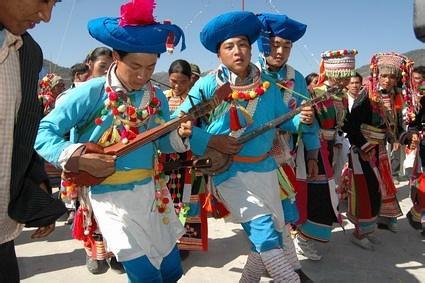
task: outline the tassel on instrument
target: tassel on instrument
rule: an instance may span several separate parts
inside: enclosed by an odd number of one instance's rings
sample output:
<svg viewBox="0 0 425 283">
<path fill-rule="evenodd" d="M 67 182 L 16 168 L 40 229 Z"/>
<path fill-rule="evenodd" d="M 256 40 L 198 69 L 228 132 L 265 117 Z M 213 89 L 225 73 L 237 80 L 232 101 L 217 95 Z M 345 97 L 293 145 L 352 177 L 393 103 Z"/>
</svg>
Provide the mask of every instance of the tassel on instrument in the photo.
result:
<svg viewBox="0 0 425 283">
<path fill-rule="evenodd" d="M 203 208 L 206 212 L 211 214 L 215 219 L 223 218 L 229 215 L 230 213 L 221 202 L 219 202 L 211 192 L 209 192 L 205 199 L 205 204 L 204 202 Z"/>
<path fill-rule="evenodd" d="M 83 211 L 82 207 L 79 207 L 75 215 L 73 225 L 72 233 L 72 237 L 77 240 L 83 240 L 87 237 L 84 234 L 84 218 Z"/>
</svg>

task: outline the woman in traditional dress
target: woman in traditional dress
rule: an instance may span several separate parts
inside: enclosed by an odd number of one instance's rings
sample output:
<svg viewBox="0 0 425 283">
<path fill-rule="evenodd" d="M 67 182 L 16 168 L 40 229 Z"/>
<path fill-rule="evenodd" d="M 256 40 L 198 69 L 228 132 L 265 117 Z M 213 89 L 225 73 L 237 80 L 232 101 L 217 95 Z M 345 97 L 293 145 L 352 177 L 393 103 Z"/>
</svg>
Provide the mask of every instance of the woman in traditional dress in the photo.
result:
<svg viewBox="0 0 425 283">
<path fill-rule="evenodd" d="M 315 248 L 312 240 L 323 242 L 330 242 L 333 224 L 340 222 L 338 207 L 338 197 L 336 191 L 336 186 L 343 167 L 343 158 L 342 145 L 344 137 L 342 130 L 347 104 L 347 99 L 343 90 L 350 77 L 355 74 L 355 56 L 358 52 L 354 50 L 340 50 L 323 52 L 322 57 L 321 70 L 318 86 L 313 89 L 312 98 L 327 94 L 331 97 L 315 105 L 316 117 L 320 126 L 320 135 L 321 145 L 318 158 L 319 172 L 316 178 L 307 178 L 307 194 L 303 197 L 297 197 L 297 203 L 301 212 L 305 210 L 307 217 L 299 226 L 295 244 L 298 252 L 313 260 L 320 260 L 321 256 Z M 306 162 L 302 156 L 298 155 L 296 159 L 300 162 Z"/>
<path fill-rule="evenodd" d="M 410 75 L 411 61 L 404 56 L 396 53 L 378 53 L 371 58 L 371 77 L 368 85 L 359 95 L 355 101 L 350 113 L 347 117 L 344 128 L 351 145 L 349 160 L 353 175 L 353 184 L 348 194 L 348 218 L 356 226 L 350 241 L 364 249 L 373 250 L 375 244 L 380 242 L 374 235 L 376 224 L 393 232 L 398 232 L 397 217 L 402 215 L 396 196 L 396 190 L 391 173 L 391 167 L 386 146 L 387 142 L 393 144 L 398 143 L 400 137 L 404 130 L 402 119 L 403 97 L 396 89 L 397 81 L 401 79 L 404 85 L 408 84 L 407 80 Z"/>
</svg>

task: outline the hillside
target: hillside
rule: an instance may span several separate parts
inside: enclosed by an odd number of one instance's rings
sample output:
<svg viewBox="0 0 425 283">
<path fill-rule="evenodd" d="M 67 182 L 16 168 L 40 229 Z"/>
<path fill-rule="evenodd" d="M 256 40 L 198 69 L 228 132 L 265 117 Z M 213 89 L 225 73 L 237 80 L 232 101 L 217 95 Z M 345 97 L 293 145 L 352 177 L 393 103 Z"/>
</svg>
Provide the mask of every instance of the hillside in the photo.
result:
<svg viewBox="0 0 425 283">
<path fill-rule="evenodd" d="M 46 72 L 50 73 L 53 72 L 61 76 L 65 81 L 67 86 L 71 84 L 71 73 L 70 68 L 63 67 L 56 64 L 48 60 L 44 59 L 43 64 L 43 68 Z"/>
<path fill-rule="evenodd" d="M 63 67 L 56 64 L 48 60 L 44 60 L 43 68 L 49 72 L 54 72 L 58 74 L 64 78 L 68 86 L 71 81 L 71 73 L 69 68 Z M 425 66 L 425 49 L 417 49 L 404 53 L 404 55 L 410 58 L 415 62 L 415 66 Z M 168 85 L 168 72 L 157 72 L 151 77 L 155 80 L 163 84 L 156 84 L 163 90 L 169 89 L 164 85 Z M 369 65 L 364 65 L 356 70 L 364 77 L 369 76 Z M 208 72 L 203 72 L 202 76 L 206 74 Z"/>
<path fill-rule="evenodd" d="M 61 76 L 65 80 L 67 88 L 71 83 L 71 72 L 70 68 L 63 67 L 56 64 L 48 60 L 44 60 L 43 65 L 43 67 L 47 73 L 53 72 Z M 155 73 L 152 77 L 154 80 L 158 81 L 163 84 L 168 85 L 168 73 L 166 72 L 157 72 L 159 73 Z M 156 84 L 163 90 L 165 90 L 169 88 L 165 86 L 160 84 Z"/>
<path fill-rule="evenodd" d="M 425 66 L 425 49 L 417 49 L 402 54 L 411 59 L 415 62 L 414 66 Z M 370 65 L 365 65 L 361 67 L 356 70 L 364 77 L 364 78 L 370 75 L 369 66 Z"/>
</svg>

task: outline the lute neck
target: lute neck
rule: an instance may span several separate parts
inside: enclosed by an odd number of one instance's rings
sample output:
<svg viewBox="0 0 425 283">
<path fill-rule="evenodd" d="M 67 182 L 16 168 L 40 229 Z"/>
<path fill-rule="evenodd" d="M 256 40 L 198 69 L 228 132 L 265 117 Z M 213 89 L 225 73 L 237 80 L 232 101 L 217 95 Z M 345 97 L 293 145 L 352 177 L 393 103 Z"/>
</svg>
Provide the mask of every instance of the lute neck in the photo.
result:
<svg viewBox="0 0 425 283">
<path fill-rule="evenodd" d="M 259 127 L 254 130 L 244 134 L 238 138 L 238 142 L 242 144 L 243 144 L 260 135 L 266 132 L 271 129 L 275 128 L 282 123 L 290 119 L 296 115 L 301 112 L 302 107 L 300 106 L 292 111 L 285 114 L 273 120 L 266 123 L 260 127 Z"/>
<path fill-rule="evenodd" d="M 268 122 L 261 126 L 249 132 L 244 134 L 237 139 L 239 143 L 243 144 L 260 135 L 268 131 L 269 130 L 274 128 L 286 121 L 290 119 L 301 112 L 302 108 L 306 107 L 307 106 L 311 106 L 321 101 L 325 100 L 329 96 L 325 95 L 321 95 L 321 96 L 315 98 L 309 101 L 298 107 L 292 111 L 285 114 L 273 120 Z"/>
<path fill-rule="evenodd" d="M 120 142 L 111 146 L 107 147 L 104 149 L 106 153 L 113 153 L 114 155 L 121 156 L 133 150 L 137 147 L 140 147 L 151 142 L 176 129 L 180 126 L 180 124 L 192 119 L 193 119 L 193 115 L 187 114 L 182 117 L 173 119 L 161 125 L 154 128 L 148 130 L 139 134 L 127 144 L 123 144 Z"/>
</svg>

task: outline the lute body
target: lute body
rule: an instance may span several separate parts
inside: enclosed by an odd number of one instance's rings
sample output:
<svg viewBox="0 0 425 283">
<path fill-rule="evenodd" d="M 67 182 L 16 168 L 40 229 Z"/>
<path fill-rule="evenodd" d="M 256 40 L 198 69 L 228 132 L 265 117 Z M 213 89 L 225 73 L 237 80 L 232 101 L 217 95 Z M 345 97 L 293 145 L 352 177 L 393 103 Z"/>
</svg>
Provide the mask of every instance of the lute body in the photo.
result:
<svg viewBox="0 0 425 283">
<path fill-rule="evenodd" d="M 312 106 L 329 98 L 329 94 L 324 94 L 322 95 L 310 100 L 292 111 L 285 114 L 275 119 L 270 121 L 259 127 L 249 132 L 244 134 L 237 139 L 238 143 L 243 144 L 268 131 L 275 128 L 279 125 L 292 118 L 296 115 L 301 112 L 302 108 L 308 106 Z M 230 167 L 233 162 L 233 155 L 229 155 L 221 152 L 211 147 L 207 147 L 206 151 L 203 157 L 211 160 L 211 167 L 205 168 L 201 168 L 200 171 L 205 174 L 212 175 L 216 175 L 221 173 L 225 171 Z"/>
</svg>

